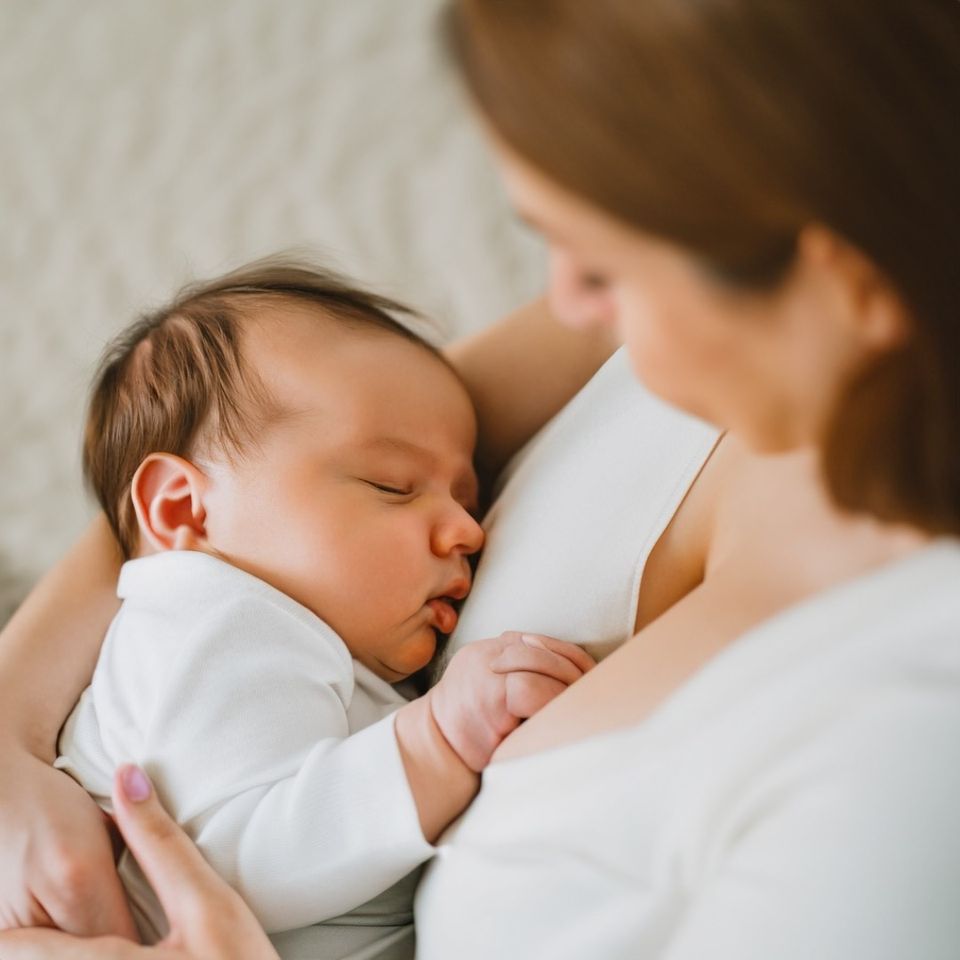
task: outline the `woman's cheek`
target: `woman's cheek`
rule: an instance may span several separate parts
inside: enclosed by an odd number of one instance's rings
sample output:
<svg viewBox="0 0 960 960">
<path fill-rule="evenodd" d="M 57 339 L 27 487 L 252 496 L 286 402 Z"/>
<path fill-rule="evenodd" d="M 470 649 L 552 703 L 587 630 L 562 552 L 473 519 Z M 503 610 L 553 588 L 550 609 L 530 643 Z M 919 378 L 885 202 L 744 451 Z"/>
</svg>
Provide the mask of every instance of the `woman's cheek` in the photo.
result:
<svg viewBox="0 0 960 960">
<path fill-rule="evenodd" d="M 658 394 L 669 387 L 674 378 L 675 357 L 668 338 L 664 336 L 659 321 L 644 304 L 628 300 L 620 300 L 618 330 L 621 340 L 624 344 L 634 372 L 649 389 Z"/>
</svg>

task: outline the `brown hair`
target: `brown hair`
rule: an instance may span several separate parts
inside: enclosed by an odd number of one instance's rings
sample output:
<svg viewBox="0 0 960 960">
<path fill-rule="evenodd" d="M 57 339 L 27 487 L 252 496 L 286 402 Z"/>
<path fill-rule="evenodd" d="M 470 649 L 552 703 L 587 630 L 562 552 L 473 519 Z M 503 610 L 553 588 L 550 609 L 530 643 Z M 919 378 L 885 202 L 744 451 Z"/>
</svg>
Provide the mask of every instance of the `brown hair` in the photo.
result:
<svg viewBox="0 0 960 960">
<path fill-rule="evenodd" d="M 300 262 L 273 257 L 247 265 L 214 280 L 187 286 L 168 304 L 139 318 L 110 343 L 103 354 L 91 391 L 83 444 L 83 472 L 104 510 L 126 558 L 137 548 L 138 527 L 130 496 L 131 481 L 140 463 L 152 452 L 165 452 L 188 458 L 212 446 L 230 456 L 240 454 L 262 426 L 283 413 L 244 357 L 241 344 L 244 322 L 252 308 L 292 301 L 316 305 L 319 314 L 353 327 L 379 329 L 417 343 L 439 357 L 434 347 L 392 316 L 414 317 L 413 311 L 397 302 L 354 287 L 340 275 Z"/>
<path fill-rule="evenodd" d="M 826 477 L 836 500 L 844 506 L 937 531 L 960 531 L 960 124 L 960 4 L 953 0 L 565 0 L 456 0 L 446 23 L 447 40 L 477 104 L 505 142 L 559 184 L 631 225 L 683 246 L 720 279 L 747 287 L 774 286 L 791 264 L 799 231 L 810 222 L 824 223 L 865 253 L 897 290 L 912 319 L 910 342 L 866 368 L 849 384 L 824 441 Z"/>
</svg>

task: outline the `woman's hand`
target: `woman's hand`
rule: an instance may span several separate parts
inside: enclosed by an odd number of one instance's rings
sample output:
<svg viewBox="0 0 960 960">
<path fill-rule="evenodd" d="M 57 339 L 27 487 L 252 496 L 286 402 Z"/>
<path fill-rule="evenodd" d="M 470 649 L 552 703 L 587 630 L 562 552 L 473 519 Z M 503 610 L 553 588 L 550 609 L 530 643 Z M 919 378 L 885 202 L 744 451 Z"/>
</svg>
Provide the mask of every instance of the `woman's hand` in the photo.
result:
<svg viewBox="0 0 960 960">
<path fill-rule="evenodd" d="M 115 935 L 83 939 L 52 930 L 18 930 L 0 934 L 0 959 L 14 960 L 186 960 L 278 960 L 267 937 L 239 895 L 215 874 L 189 839 L 163 810 L 146 776 L 137 767 L 125 766 L 116 771 L 113 794 L 116 822 L 129 847 L 157 895 L 170 923 L 170 934 L 156 947 L 145 947 Z"/>
<path fill-rule="evenodd" d="M 70 552 L 42 579 L 0 633 L 0 929 L 29 925 L 54 925 L 74 933 L 132 935 L 134 928 L 115 869 L 112 849 L 100 810 L 73 780 L 50 766 L 55 756 L 58 730 L 91 678 L 107 625 L 117 609 L 116 584 L 121 559 L 106 518 L 100 514 Z"/>
<path fill-rule="evenodd" d="M 135 938 L 136 930 L 115 868 L 112 844 L 104 820 L 104 814 L 75 781 L 18 745 L 11 745 L 0 752 L 3 774 L 0 778 L 0 882 L 0 929 L 28 926 L 54 926 L 72 933 L 88 936 L 110 934 Z"/>
</svg>

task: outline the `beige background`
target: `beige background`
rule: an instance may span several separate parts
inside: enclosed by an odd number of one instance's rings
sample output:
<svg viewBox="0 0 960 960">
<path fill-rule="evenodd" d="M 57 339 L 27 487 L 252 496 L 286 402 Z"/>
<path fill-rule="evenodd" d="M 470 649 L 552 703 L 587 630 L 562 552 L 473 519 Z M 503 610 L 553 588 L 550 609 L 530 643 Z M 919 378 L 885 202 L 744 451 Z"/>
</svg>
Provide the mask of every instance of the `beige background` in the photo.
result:
<svg viewBox="0 0 960 960">
<path fill-rule="evenodd" d="M 0 6 L 0 290 L 0 450 L 0 623 L 27 587 L 79 533 L 93 509 L 81 489 L 77 449 L 86 385 L 104 342 L 144 307 L 165 299 L 183 282 L 279 249 L 303 245 L 380 290 L 407 300 L 436 317 L 447 337 L 478 327 L 535 293 L 542 281 L 542 252 L 512 219 L 475 125 L 439 49 L 436 30 L 439 0 L 6 0 Z"/>
</svg>

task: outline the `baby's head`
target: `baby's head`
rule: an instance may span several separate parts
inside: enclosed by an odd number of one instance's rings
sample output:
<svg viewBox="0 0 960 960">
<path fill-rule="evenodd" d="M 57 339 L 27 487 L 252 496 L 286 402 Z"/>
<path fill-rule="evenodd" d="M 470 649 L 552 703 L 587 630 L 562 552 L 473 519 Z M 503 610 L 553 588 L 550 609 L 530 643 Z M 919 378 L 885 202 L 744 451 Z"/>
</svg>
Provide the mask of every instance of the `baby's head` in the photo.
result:
<svg viewBox="0 0 960 960">
<path fill-rule="evenodd" d="M 464 596 L 471 583 L 467 557 L 479 549 L 484 536 L 475 518 L 477 487 L 472 461 L 477 426 L 470 400 L 458 377 L 436 350 L 390 315 L 408 310 L 315 269 L 269 259 L 183 291 L 170 305 L 138 320 L 109 346 L 94 384 L 85 432 L 84 469 L 127 558 L 180 547 L 208 551 L 275 586 L 327 621 L 343 638 L 354 657 L 391 682 L 421 669 L 433 657 L 437 632 L 449 633 L 457 620 L 449 601 Z"/>
</svg>

